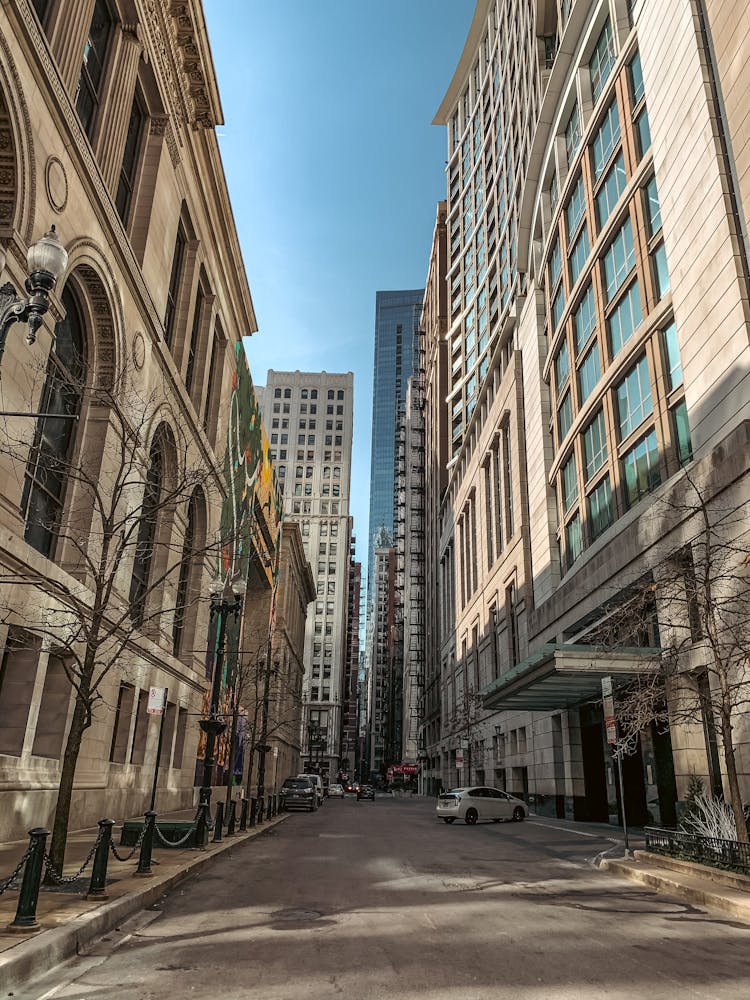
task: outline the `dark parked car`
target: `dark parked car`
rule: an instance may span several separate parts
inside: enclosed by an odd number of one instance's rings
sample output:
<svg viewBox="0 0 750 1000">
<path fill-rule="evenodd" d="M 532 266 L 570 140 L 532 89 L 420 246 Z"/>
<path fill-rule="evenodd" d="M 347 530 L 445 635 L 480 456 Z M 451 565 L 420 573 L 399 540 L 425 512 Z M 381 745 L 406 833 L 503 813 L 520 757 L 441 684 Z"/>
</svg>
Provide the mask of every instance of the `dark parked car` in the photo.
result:
<svg viewBox="0 0 750 1000">
<path fill-rule="evenodd" d="M 362 785 L 357 792 L 357 799 L 370 799 L 374 801 L 375 797 L 375 791 L 373 786 L 369 785 Z"/>
<path fill-rule="evenodd" d="M 317 791 L 311 780 L 306 777 L 293 777 L 285 780 L 280 791 L 282 806 L 285 810 L 302 809 L 314 812 L 318 807 L 318 798 Z"/>
</svg>

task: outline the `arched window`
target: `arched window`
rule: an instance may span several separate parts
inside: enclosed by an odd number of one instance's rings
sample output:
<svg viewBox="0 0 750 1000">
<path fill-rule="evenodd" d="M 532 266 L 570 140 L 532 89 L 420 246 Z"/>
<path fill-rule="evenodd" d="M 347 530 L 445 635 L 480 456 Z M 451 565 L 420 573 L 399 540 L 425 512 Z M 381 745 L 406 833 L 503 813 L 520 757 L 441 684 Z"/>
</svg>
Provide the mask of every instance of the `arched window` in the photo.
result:
<svg viewBox="0 0 750 1000">
<path fill-rule="evenodd" d="M 142 625 L 144 617 L 154 545 L 164 469 L 164 457 L 162 436 L 157 434 L 152 444 L 140 520 L 129 596 L 132 622 L 137 626 Z"/>
<path fill-rule="evenodd" d="M 39 405 L 39 418 L 26 470 L 20 511 L 25 521 L 25 541 L 48 558 L 53 558 L 75 438 L 77 421 L 81 408 L 86 354 L 83 322 L 79 304 L 69 284 L 61 294 L 66 316 L 56 325 L 54 343 L 49 357 L 46 379 Z"/>
<path fill-rule="evenodd" d="M 186 609 L 189 597 L 189 588 L 195 548 L 196 533 L 197 497 L 193 493 L 188 504 L 182 555 L 181 559 L 173 625 L 173 655 L 177 657 L 182 651 L 185 626 Z"/>
</svg>

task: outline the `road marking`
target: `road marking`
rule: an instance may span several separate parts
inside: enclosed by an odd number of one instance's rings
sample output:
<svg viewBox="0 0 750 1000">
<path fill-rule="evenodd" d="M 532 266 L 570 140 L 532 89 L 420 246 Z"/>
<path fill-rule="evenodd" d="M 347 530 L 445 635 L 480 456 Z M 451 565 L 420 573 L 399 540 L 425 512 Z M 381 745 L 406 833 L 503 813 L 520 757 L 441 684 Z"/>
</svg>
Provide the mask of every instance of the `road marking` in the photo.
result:
<svg viewBox="0 0 750 1000">
<path fill-rule="evenodd" d="M 581 836 L 588 837 L 594 839 L 603 839 L 610 840 L 615 839 L 603 834 L 594 834 L 570 828 L 565 828 L 554 826 L 554 825 L 526 820 L 527 824 L 541 827 L 545 829 L 552 829 Z"/>
</svg>

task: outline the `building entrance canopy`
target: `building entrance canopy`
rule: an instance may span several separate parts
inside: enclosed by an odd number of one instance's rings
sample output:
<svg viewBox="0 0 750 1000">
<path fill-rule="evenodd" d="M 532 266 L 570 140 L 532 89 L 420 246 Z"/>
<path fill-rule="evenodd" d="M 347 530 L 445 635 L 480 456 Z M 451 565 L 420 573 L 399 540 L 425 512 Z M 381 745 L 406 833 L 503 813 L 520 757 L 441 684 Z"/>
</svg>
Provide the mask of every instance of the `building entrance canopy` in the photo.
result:
<svg viewBox="0 0 750 1000">
<path fill-rule="evenodd" d="M 599 646 L 550 644 L 529 656 L 480 692 L 483 708 L 491 710 L 506 710 L 549 711 L 562 710 L 589 700 L 601 699 L 601 679 L 610 675 L 615 683 L 628 681 L 637 675 L 656 672 L 660 652 L 659 648 L 632 648 L 604 649 Z"/>
</svg>

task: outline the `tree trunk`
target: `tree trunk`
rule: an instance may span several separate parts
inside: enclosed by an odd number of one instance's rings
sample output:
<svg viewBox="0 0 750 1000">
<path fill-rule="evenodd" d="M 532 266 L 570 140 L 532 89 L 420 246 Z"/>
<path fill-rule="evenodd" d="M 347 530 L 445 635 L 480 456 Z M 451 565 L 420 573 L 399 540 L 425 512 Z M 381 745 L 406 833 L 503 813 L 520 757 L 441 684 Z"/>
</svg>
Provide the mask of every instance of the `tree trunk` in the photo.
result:
<svg viewBox="0 0 750 1000">
<path fill-rule="evenodd" d="M 87 702 L 81 692 L 77 691 L 73 716 L 65 747 L 51 841 L 50 856 L 53 867 L 58 874 L 62 873 L 64 861 L 74 781 L 83 734 L 88 726 Z"/>
<path fill-rule="evenodd" d="M 744 843 L 750 843 L 744 812 L 737 771 L 735 749 L 733 745 L 733 733 L 731 717 L 722 719 L 722 746 L 728 781 L 730 805 L 734 816 L 737 834 L 737 840 Z M 726 715 L 722 711 L 722 716 Z"/>
</svg>

